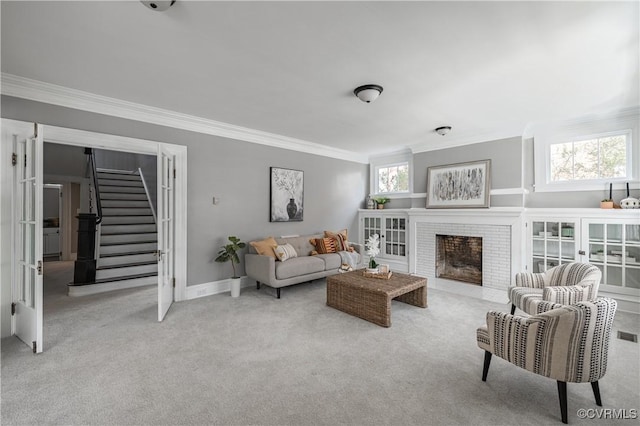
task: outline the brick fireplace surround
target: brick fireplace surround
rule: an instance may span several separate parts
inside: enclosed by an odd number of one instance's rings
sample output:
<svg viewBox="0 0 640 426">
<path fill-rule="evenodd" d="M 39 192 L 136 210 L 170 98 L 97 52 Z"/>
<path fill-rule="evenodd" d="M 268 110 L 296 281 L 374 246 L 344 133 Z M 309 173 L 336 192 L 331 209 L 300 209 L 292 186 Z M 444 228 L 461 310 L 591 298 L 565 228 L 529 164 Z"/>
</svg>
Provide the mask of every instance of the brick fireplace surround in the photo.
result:
<svg viewBox="0 0 640 426">
<path fill-rule="evenodd" d="M 522 270 L 524 255 L 522 220 L 523 209 L 519 208 L 499 208 L 440 210 L 412 209 L 408 211 L 409 219 L 410 241 L 409 272 L 428 278 L 428 287 L 442 289 L 477 297 L 507 303 L 507 289 L 512 283 L 515 272 Z M 436 235 L 453 235 L 477 237 L 482 238 L 482 287 L 450 280 L 436 278 Z"/>
</svg>

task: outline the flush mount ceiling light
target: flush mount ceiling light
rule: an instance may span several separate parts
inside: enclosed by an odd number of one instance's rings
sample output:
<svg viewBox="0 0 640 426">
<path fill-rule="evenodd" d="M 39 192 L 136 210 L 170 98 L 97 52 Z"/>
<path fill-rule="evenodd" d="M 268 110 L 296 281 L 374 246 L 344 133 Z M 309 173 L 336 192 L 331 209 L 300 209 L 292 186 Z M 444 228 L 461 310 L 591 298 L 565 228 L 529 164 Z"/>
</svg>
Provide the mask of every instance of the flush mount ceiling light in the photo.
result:
<svg viewBox="0 0 640 426">
<path fill-rule="evenodd" d="M 161 0 L 147 1 L 143 1 L 141 0 L 141 4 L 142 3 L 149 8 L 155 11 L 164 11 L 168 9 L 174 4 L 176 0 Z"/>
<path fill-rule="evenodd" d="M 443 126 L 435 129 L 435 133 L 436 131 L 439 135 L 444 136 L 450 132 L 452 128 L 451 126 Z"/>
<path fill-rule="evenodd" d="M 368 84 L 356 88 L 353 93 L 362 101 L 366 103 L 370 103 L 377 99 L 382 92 L 383 91 L 383 87 L 379 85 L 373 84 Z"/>
</svg>

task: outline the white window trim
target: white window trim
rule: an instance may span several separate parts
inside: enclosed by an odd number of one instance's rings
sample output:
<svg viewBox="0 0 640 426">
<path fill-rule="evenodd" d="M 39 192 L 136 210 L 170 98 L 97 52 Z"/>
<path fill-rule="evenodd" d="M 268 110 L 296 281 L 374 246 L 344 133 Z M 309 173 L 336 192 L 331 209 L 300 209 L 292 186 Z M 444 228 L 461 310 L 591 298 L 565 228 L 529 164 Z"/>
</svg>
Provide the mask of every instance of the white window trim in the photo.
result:
<svg viewBox="0 0 640 426">
<path fill-rule="evenodd" d="M 413 191 L 413 156 L 411 151 L 383 156 L 376 157 L 370 159 L 370 193 L 371 197 L 382 196 L 393 199 L 394 198 L 409 198 Z M 389 192 L 379 193 L 378 188 L 377 173 L 380 168 L 390 167 L 404 164 L 408 164 L 408 191 Z"/>
<path fill-rule="evenodd" d="M 595 122 L 588 122 L 562 128 L 544 129 L 534 137 L 535 185 L 535 192 L 599 191 L 608 189 L 609 183 L 613 183 L 615 189 L 621 189 L 625 183 L 629 181 L 631 189 L 640 189 L 640 167 L 639 163 L 640 151 L 638 132 L 638 115 L 611 118 Z M 555 182 L 551 181 L 550 146 L 553 144 L 599 138 L 620 134 L 626 135 L 627 141 L 627 171 L 631 174 L 623 178 L 610 178 Z"/>
</svg>

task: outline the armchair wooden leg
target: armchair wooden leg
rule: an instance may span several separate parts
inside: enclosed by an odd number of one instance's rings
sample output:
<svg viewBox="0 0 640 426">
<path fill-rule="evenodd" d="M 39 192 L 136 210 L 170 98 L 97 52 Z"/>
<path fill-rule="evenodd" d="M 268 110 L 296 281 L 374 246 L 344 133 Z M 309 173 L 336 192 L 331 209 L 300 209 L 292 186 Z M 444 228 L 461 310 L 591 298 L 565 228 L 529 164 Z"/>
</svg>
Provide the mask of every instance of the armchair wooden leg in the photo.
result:
<svg viewBox="0 0 640 426">
<path fill-rule="evenodd" d="M 482 377 L 482 381 L 486 381 L 487 376 L 490 365 L 492 354 L 491 352 L 485 351 L 484 364 Z"/>
<path fill-rule="evenodd" d="M 258 281 L 256 281 L 256 286 L 257 290 L 260 290 L 261 286 L 260 282 Z"/>
<path fill-rule="evenodd" d="M 510 312 L 512 316 L 515 312 L 516 306 L 512 304 L 511 308 L 511 312 Z"/>
<path fill-rule="evenodd" d="M 276 290 L 276 295 L 277 299 L 280 299 L 280 290 L 282 289 L 278 288 Z"/>
<path fill-rule="evenodd" d="M 591 382 L 591 384 L 596 402 L 596 403 L 598 406 L 602 406 L 601 398 L 600 393 L 598 381 L 594 381 L 596 382 Z"/>
<path fill-rule="evenodd" d="M 558 392 L 560 404 L 561 414 L 563 424 L 568 424 L 567 417 L 567 383 L 562 381 L 557 381 Z"/>
</svg>

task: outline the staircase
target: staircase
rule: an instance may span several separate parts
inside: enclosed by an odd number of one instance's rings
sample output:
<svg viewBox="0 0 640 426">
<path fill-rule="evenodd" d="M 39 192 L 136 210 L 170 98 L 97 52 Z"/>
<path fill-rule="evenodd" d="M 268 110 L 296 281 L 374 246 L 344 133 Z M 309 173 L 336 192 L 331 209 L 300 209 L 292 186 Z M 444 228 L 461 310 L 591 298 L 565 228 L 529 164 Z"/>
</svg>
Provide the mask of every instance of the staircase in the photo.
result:
<svg viewBox="0 0 640 426">
<path fill-rule="evenodd" d="M 135 287 L 145 285 L 156 284 L 158 266 L 155 254 L 157 247 L 157 232 L 155 219 L 140 175 L 136 172 L 114 170 L 96 169 L 102 210 L 102 218 L 99 241 L 99 254 L 96 267 L 96 284 L 104 285 L 111 283 L 108 287 L 119 288 Z"/>
</svg>

